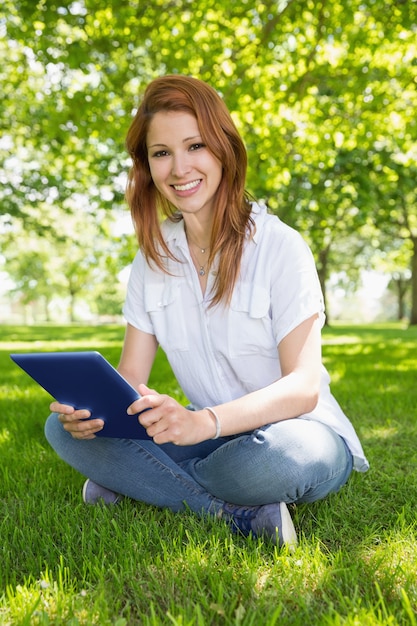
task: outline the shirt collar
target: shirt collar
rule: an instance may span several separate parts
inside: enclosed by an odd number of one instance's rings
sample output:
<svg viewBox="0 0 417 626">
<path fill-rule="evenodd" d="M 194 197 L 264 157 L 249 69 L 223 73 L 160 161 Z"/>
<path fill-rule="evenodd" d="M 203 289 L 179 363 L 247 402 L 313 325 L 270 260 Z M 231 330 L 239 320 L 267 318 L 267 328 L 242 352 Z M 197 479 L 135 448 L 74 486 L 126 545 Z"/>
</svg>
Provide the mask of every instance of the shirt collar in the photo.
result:
<svg viewBox="0 0 417 626">
<path fill-rule="evenodd" d="M 261 203 L 257 203 L 253 202 L 252 205 L 252 211 L 251 215 L 255 223 L 255 231 L 252 240 L 256 245 L 259 241 L 260 236 L 267 214 L 267 208 L 265 204 Z"/>
<path fill-rule="evenodd" d="M 185 233 L 184 224 L 184 219 L 177 222 L 173 222 L 167 218 L 162 225 L 162 232 L 165 240 L 168 245 L 171 243 L 175 246 L 183 250 L 187 248 L 187 241 Z"/>
<path fill-rule="evenodd" d="M 188 246 L 184 226 L 184 219 L 177 222 L 173 222 L 168 219 L 162 224 L 162 230 L 164 238 L 168 245 L 171 243 L 181 249 L 185 250 Z M 267 208 L 265 204 L 253 202 L 252 205 L 252 212 L 251 214 L 256 226 L 255 232 L 253 238 L 254 243 L 258 243 L 261 231 L 263 227 L 267 213 Z"/>
</svg>

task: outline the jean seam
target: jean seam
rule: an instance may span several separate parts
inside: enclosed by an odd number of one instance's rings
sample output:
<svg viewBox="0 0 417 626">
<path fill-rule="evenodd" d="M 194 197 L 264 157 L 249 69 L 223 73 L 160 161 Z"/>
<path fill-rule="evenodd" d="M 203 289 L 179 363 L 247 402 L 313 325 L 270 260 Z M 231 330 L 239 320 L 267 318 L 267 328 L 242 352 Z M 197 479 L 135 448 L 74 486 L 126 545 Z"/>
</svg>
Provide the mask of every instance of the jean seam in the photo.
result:
<svg viewBox="0 0 417 626">
<path fill-rule="evenodd" d="M 141 449 L 141 453 L 145 455 L 150 461 L 156 464 L 161 472 L 168 472 L 177 480 L 189 491 L 194 495 L 205 495 L 209 493 L 190 475 L 186 471 L 182 469 L 181 465 L 177 464 L 181 470 L 180 474 L 163 462 L 135 440 L 126 440 L 131 444 Z M 198 485 L 199 489 L 196 489 Z"/>
</svg>

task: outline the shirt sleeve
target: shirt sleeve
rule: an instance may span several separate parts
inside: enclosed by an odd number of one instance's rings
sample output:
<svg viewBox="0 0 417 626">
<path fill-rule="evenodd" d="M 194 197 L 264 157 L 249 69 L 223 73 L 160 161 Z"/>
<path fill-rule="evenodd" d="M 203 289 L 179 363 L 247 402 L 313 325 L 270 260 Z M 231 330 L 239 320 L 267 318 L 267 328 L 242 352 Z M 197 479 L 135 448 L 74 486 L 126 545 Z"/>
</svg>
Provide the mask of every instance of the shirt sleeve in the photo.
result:
<svg viewBox="0 0 417 626">
<path fill-rule="evenodd" d="M 323 326 L 324 322 L 324 302 L 321 288 L 313 256 L 310 249 L 300 234 L 288 226 L 283 226 L 283 236 L 269 244 L 277 252 L 273 255 L 271 279 L 271 305 L 273 332 L 277 344 L 297 326 L 317 313 Z"/>
<path fill-rule="evenodd" d="M 132 265 L 129 279 L 127 287 L 127 293 L 123 309 L 124 316 L 127 322 L 136 328 L 149 334 L 154 334 L 153 326 L 150 317 L 145 308 L 145 278 L 147 270 L 147 263 L 140 249 L 136 255 Z"/>
</svg>

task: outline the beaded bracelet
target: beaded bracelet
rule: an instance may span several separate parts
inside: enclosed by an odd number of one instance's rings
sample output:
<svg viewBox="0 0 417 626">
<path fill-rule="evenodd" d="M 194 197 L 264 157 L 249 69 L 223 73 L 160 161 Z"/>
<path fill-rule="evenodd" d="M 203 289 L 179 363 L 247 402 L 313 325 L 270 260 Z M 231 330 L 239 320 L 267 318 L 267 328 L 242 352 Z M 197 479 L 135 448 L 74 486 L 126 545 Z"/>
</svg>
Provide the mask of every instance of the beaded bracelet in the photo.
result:
<svg viewBox="0 0 417 626">
<path fill-rule="evenodd" d="M 216 432 L 213 438 L 211 439 L 216 439 L 220 437 L 221 431 L 221 425 L 220 420 L 217 414 L 213 408 L 209 407 L 204 407 L 204 411 L 205 410 L 209 411 L 214 418 L 215 419 L 216 427 Z"/>
</svg>

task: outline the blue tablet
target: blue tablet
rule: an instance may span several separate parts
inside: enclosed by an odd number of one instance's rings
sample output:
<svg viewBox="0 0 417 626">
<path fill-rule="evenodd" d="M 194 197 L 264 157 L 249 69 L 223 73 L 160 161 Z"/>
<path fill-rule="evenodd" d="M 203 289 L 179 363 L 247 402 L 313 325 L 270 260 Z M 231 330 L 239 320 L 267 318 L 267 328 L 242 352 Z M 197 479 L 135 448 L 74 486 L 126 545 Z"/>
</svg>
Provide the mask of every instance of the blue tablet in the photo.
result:
<svg viewBox="0 0 417 626">
<path fill-rule="evenodd" d="M 149 439 L 145 429 L 139 424 L 137 415 L 127 415 L 126 410 L 131 403 L 141 396 L 98 351 L 52 352 L 10 354 L 11 358 L 58 402 L 72 406 L 78 409 L 87 409 L 92 413 L 89 419 L 96 418 L 104 419 L 104 428 L 95 434 L 98 436 L 137 439 Z"/>
</svg>

